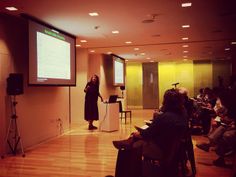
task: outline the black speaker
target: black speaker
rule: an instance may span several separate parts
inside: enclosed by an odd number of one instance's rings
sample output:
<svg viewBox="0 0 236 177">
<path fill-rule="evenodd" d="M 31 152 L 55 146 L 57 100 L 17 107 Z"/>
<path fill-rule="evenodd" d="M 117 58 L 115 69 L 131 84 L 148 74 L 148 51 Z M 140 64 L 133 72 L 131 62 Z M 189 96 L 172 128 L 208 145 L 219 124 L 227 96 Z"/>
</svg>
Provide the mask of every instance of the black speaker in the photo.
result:
<svg viewBox="0 0 236 177">
<path fill-rule="evenodd" d="M 7 79 L 7 94 L 10 95 L 18 95 L 23 94 L 23 74 L 15 73 L 11 73 Z"/>
</svg>

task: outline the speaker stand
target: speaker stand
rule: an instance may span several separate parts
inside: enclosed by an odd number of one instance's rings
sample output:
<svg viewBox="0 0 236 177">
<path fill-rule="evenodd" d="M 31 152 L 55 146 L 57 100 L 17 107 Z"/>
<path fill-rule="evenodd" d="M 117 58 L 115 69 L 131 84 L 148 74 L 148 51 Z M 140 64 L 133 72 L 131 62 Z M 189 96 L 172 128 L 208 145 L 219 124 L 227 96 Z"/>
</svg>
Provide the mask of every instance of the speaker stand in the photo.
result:
<svg viewBox="0 0 236 177">
<path fill-rule="evenodd" d="M 22 157 L 25 157 L 25 155 L 21 139 L 19 130 L 17 124 L 17 120 L 18 116 L 16 114 L 16 106 L 17 102 L 16 99 L 16 95 L 11 95 L 11 107 L 12 115 L 9 124 L 8 128 L 5 142 L 8 144 L 11 151 L 13 155 L 16 155 L 18 151 L 18 150 L 22 150 L 21 151 L 22 155 Z M 18 145 L 20 145 L 20 149 L 19 149 L 18 149 Z M 1 158 L 4 158 L 4 155 L 2 155 Z"/>
</svg>

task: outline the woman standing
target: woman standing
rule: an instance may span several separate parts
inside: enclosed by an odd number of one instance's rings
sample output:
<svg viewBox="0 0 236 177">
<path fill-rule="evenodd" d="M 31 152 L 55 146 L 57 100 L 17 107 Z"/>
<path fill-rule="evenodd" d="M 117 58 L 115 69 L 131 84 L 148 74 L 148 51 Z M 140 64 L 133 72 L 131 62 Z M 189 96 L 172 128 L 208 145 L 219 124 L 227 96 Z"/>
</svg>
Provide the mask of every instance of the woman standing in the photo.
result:
<svg viewBox="0 0 236 177">
<path fill-rule="evenodd" d="M 103 99 L 100 94 L 99 91 L 99 78 L 97 75 L 93 75 L 91 78 L 91 79 L 87 84 L 84 90 L 85 94 L 86 92 L 85 99 L 85 120 L 89 122 L 89 124 L 88 129 L 91 130 L 97 129 L 97 127 L 93 125 L 93 121 L 96 120 L 98 120 L 99 117 L 98 112 L 98 104 L 97 106 L 98 97 L 100 97 L 102 102 L 103 100 Z"/>
</svg>

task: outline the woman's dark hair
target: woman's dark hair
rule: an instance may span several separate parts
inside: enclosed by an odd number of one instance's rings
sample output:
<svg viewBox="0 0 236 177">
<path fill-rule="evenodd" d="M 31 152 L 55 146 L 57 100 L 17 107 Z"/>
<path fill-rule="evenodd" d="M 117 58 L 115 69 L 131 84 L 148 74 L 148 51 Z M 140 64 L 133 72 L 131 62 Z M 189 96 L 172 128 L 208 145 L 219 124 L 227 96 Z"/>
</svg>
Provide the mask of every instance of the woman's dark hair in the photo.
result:
<svg viewBox="0 0 236 177">
<path fill-rule="evenodd" d="M 183 111 L 184 110 L 183 99 L 182 95 L 180 94 L 178 89 L 170 89 L 166 91 L 164 95 L 163 104 L 161 110 L 164 112 L 173 112 L 179 114 L 181 114 Z"/>
<path fill-rule="evenodd" d="M 95 74 L 91 77 L 90 81 L 92 84 L 92 78 L 95 77 L 96 78 L 96 82 L 95 85 L 98 86 L 100 85 L 99 77 Z"/>
</svg>

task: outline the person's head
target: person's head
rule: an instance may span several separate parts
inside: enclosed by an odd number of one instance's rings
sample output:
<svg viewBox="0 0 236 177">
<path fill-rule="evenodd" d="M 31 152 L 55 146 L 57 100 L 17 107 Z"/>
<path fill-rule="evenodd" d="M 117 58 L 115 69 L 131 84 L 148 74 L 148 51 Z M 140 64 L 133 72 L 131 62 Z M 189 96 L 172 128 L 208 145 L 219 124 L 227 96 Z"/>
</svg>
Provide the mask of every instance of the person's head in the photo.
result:
<svg viewBox="0 0 236 177">
<path fill-rule="evenodd" d="M 184 104 L 186 103 L 186 105 L 189 99 L 188 95 L 188 91 L 185 87 L 181 87 L 179 88 L 178 89 L 179 92 L 183 98 Z"/>
<path fill-rule="evenodd" d="M 178 88 L 180 94 L 184 96 L 184 97 L 188 97 L 188 91 L 185 87 L 182 87 Z"/>
<path fill-rule="evenodd" d="M 170 89 L 165 92 L 162 106 L 162 110 L 163 112 L 167 112 L 182 113 L 182 112 L 184 108 L 183 101 L 183 97 L 180 93 L 178 89 Z"/>
<path fill-rule="evenodd" d="M 203 94 L 204 93 L 204 89 L 202 88 L 200 88 L 199 91 L 200 94 Z"/>
<path fill-rule="evenodd" d="M 94 74 L 91 78 L 90 82 L 91 82 L 96 85 L 99 85 L 99 77 L 98 76 Z"/>
</svg>

